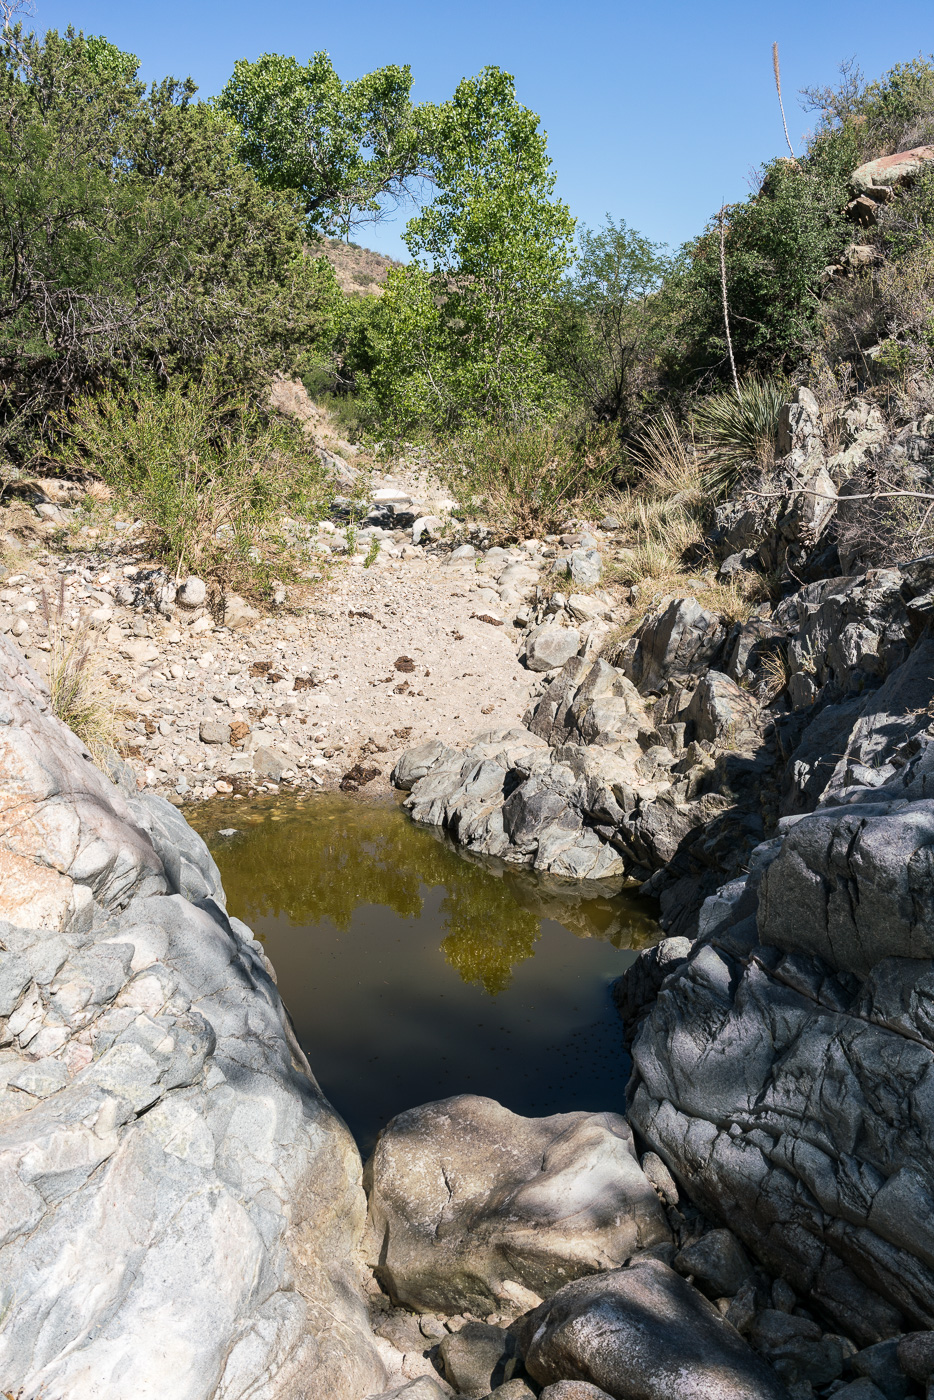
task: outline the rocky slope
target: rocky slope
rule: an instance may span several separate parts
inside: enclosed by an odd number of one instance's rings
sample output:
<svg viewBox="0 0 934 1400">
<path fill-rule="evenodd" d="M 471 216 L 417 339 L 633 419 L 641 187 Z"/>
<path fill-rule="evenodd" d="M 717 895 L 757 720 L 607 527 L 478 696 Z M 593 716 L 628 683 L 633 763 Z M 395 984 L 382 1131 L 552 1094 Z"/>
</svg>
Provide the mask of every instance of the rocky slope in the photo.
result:
<svg viewBox="0 0 934 1400">
<path fill-rule="evenodd" d="M 527 665 L 544 672 L 544 690 L 525 714 L 523 726 L 483 733 L 469 746 L 426 745 L 402 757 L 394 773 L 415 819 L 442 826 L 470 849 L 562 874 L 635 877 L 661 899 L 663 925 L 673 933 L 694 935 L 701 903 L 719 884 L 744 872 L 753 848 L 776 831 L 780 817 L 801 814 L 857 788 L 875 788 L 909 765 L 914 773 L 932 733 L 931 642 L 927 631 L 934 595 L 934 556 L 883 568 L 865 568 L 827 540 L 852 472 L 875 450 L 892 460 L 934 461 L 934 419 L 910 425 L 892 437 L 875 411 L 857 403 L 842 411 L 843 448 L 825 449 L 819 405 L 805 388 L 786 407 L 782 425 L 784 455 L 774 492 L 748 490 L 719 509 L 708 547 L 721 558 L 720 574 L 765 567 L 784 577 L 783 597 L 730 627 L 691 596 L 664 597 L 621 646 L 607 646 L 608 620 L 620 614 L 596 593 L 575 597 L 537 587 L 528 610 L 522 645 Z M 572 578 L 586 552 L 572 552 L 558 563 Z M 591 621 L 580 627 L 584 606 L 589 604 Z"/>
<path fill-rule="evenodd" d="M 934 972 L 934 645 L 929 628 L 934 588 L 934 556 L 882 568 L 863 565 L 842 528 L 851 474 L 866 461 L 916 463 L 919 489 L 929 489 L 934 423 L 927 419 L 894 429 L 859 402 L 845 408 L 842 439 L 831 450 L 816 400 L 802 389 L 785 409 L 778 491 L 755 485 L 720 509 L 710 542 L 724 576 L 749 568 L 771 569 L 784 580 L 782 600 L 729 629 L 691 597 L 665 598 L 608 660 L 577 640 L 566 600 L 542 599 L 528 620 L 547 629 L 547 685 L 518 727 L 481 734 L 467 747 L 426 744 L 402 757 L 394 773 L 415 819 L 441 826 L 470 849 L 565 874 L 636 876 L 659 896 L 669 937 L 640 957 L 617 991 L 633 1048 L 628 1117 L 666 1186 L 745 1246 L 756 1266 L 725 1289 L 711 1232 L 674 1223 L 678 1271 L 696 1279 L 796 1395 L 909 1396 L 933 1374 L 934 1258 L 928 1240 L 932 1200 L 929 1086 L 934 1045 L 925 989 Z M 623 1397 L 632 1394 L 621 1357 L 607 1359 L 596 1339 L 605 1325 L 625 1336 L 636 1297 L 656 1296 L 623 1277 L 616 1305 L 601 1282 L 569 1285 L 520 1328 L 526 1367 L 538 1382 L 576 1376 Z M 661 1374 L 644 1393 L 667 1394 Z M 587 1358 L 574 1348 L 589 1335 Z"/>
<path fill-rule="evenodd" d="M 217 871 L 203 844 L 163 798 L 107 781 L 69 730 L 50 714 L 47 692 L 11 646 L 0 638 L 0 1070 L 0 1389 L 20 1397 L 125 1397 L 171 1394 L 179 1399 L 325 1395 L 352 1400 L 379 1386 L 385 1375 L 366 1320 L 359 1253 L 364 1220 L 359 1157 L 346 1129 L 322 1096 L 295 1039 L 261 948 L 245 926 L 227 917 Z"/>
</svg>

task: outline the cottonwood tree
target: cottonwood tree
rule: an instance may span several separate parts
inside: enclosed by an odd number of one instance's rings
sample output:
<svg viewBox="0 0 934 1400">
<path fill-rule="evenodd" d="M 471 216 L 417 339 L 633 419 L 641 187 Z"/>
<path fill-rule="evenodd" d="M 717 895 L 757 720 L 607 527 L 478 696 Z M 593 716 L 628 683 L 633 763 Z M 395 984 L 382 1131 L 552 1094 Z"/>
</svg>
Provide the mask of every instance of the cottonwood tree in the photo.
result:
<svg viewBox="0 0 934 1400">
<path fill-rule="evenodd" d="M 357 225 L 383 217 L 389 207 L 413 193 L 419 181 L 430 174 L 418 109 L 410 101 L 412 74 L 407 66 L 388 65 L 354 81 L 342 82 L 326 52 L 318 52 L 303 66 L 293 57 L 267 53 L 255 62 L 239 60 L 217 103 L 236 122 L 240 134 L 239 155 L 270 188 L 298 192 L 311 230 L 346 235 Z"/>
<path fill-rule="evenodd" d="M 445 427 L 467 419 L 493 416 L 516 420 L 556 403 L 562 390 L 544 355 L 543 341 L 556 291 L 570 262 L 574 222 L 565 204 L 554 197 L 555 178 L 537 116 L 517 101 L 512 76 L 492 67 L 460 83 L 451 100 L 420 113 L 436 196 L 410 221 L 404 235 L 413 265 L 390 273 L 374 332 L 380 344 L 368 388 L 384 415 L 401 426 L 419 419 Z"/>
</svg>

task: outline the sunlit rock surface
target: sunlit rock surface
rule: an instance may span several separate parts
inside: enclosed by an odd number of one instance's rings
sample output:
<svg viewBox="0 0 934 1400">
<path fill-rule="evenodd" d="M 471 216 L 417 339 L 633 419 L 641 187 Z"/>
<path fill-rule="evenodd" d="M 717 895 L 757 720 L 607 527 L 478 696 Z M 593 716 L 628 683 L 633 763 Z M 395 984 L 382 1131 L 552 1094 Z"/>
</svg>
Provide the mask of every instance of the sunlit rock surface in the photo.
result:
<svg viewBox="0 0 934 1400">
<path fill-rule="evenodd" d="M 365 1208 L 357 1149 L 315 1082 L 293 1035 L 260 946 L 245 926 L 226 917 L 217 870 L 202 842 L 162 798 L 121 791 L 98 772 L 76 738 L 50 714 L 46 691 L 8 644 L 0 643 L 0 916 L 0 1127 L 0 1388 L 23 1398 L 118 1400 L 170 1394 L 174 1400 L 267 1400 L 315 1395 L 351 1400 L 382 1388 L 384 1377 L 361 1305 L 358 1253 Z"/>
</svg>

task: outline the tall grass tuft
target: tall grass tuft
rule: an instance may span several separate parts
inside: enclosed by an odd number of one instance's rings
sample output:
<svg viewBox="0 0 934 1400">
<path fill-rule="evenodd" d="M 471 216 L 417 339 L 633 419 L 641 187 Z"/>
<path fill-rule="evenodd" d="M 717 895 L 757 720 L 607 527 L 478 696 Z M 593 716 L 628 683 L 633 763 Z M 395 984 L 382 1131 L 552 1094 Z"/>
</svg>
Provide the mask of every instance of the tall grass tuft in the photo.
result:
<svg viewBox="0 0 934 1400">
<path fill-rule="evenodd" d="M 102 764 L 116 745 L 117 706 L 103 697 L 100 673 L 94 659 L 93 635 L 86 619 L 70 627 L 66 616 L 65 587 L 63 579 L 56 597 L 50 598 L 43 590 L 40 601 L 41 612 L 46 624 L 50 650 L 48 654 L 48 681 L 53 713 L 68 726 L 85 745 L 97 763 Z"/>
</svg>

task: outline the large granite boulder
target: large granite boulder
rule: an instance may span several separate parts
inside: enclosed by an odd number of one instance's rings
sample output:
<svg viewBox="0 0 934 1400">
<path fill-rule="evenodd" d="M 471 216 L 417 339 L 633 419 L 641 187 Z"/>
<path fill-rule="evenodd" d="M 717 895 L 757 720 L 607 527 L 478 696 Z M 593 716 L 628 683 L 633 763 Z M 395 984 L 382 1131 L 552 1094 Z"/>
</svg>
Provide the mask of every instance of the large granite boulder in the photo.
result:
<svg viewBox="0 0 934 1400">
<path fill-rule="evenodd" d="M 850 184 L 856 194 L 861 195 L 903 183 L 915 177 L 925 165 L 934 160 L 934 146 L 923 146 L 877 158 L 857 168 L 850 177 Z"/>
<path fill-rule="evenodd" d="M 753 855 L 752 870 L 703 906 L 698 939 L 683 963 L 677 961 L 642 1015 L 634 1043 L 628 1113 L 634 1125 L 702 1209 L 731 1228 L 756 1257 L 834 1325 L 867 1347 L 909 1328 L 934 1328 L 934 1108 L 934 1023 L 929 1010 L 934 980 L 934 803 L 908 802 L 882 788 L 872 802 L 832 807 L 785 823 L 781 835 Z M 659 979 L 653 969 L 643 982 L 650 996 Z M 623 997 L 632 1023 L 641 1014 Z"/>
<path fill-rule="evenodd" d="M 627 1122 L 616 1114 L 575 1112 L 538 1119 L 522 1118 L 488 1098 L 464 1095 L 415 1108 L 398 1116 L 381 1133 L 365 1174 L 369 1203 L 369 1245 L 378 1277 L 395 1302 L 417 1310 L 485 1316 L 527 1303 L 529 1293 L 546 1296 L 578 1276 L 616 1267 L 637 1252 L 670 1238 L 669 1228 L 656 1192 L 640 1168 Z"/>
<path fill-rule="evenodd" d="M 316 1394 L 351 1400 L 383 1387 L 385 1374 L 368 1329 L 358 1274 L 365 1205 L 355 1144 L 322 1095 L 298 1046 L 263 952 L 244 925 L 226 915 L 218 873 L 203 844 L 165 800 L 107 780 L 71 732 L 51 715 L 44 687 L 5 641 L 0 642 L 0 1018 L 0 1390 L 24 1397 L 109 1400 L 170 1393 L 174 1400 L 248 1396 L 272 1400 Z"/>
<path fill-rule="evenodd" d="M 519 1349 L 528 1373 L 543 1386 L 563 1380 L 585 1380 L 617 1400 L 786 1400 L 787 1392 L 769 1366 L 755 1353 L 710 1302 L 661 1261 L 652 1258 L 634 1260 L 631 1266 L 569 1283 L 517 1324 Z"/>
</svg>

